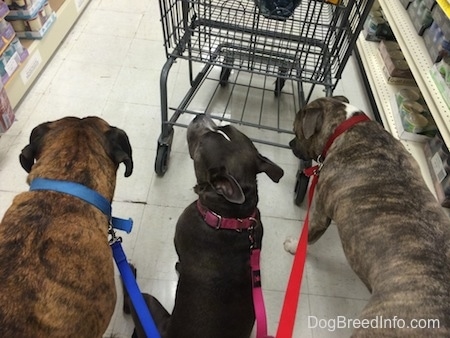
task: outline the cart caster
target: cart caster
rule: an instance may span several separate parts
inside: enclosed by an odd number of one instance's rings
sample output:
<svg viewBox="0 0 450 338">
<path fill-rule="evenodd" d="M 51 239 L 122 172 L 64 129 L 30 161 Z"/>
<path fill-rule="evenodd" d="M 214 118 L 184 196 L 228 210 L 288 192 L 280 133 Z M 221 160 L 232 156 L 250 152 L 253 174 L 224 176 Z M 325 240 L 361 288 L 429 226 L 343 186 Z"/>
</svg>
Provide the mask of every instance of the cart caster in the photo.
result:
<svg viewBox="0 0 450 338">
<path fill-rule="evenodd" d="M 294 203 L 298 206 L 300 206 L 304 199 L 305 195 L 306 195 L 309 183 L 309 177 L 307 176 L 303 173 L 303 169 L 311 166 L 312 165 L 312 161 L 302 161 L 301 159 L 299 167 L 296 177 L 297 178 L 294 191 Z"/>
<path fill-rule="evenodd" d="M 284 88 L 285 83 L 285 79 L 283 78 L 278 78 L 276 79 L 275 88 L 275 92 L 274 90 L 275 97 L 279 97 L 281 93 L 283 86 Z"/>
<path fill-rule="evenodd" d="M 159 145 L 157 152 L 155 163 L 155 171 L 158 176 L 163 176 L 167 170 L 168 168 L 169 157 L 170 151 L 169 147 L 166 145 Z"/>
<path fill-rule="evenodd" d="M 166 172 L 168 168 L 170 151 L 171 151 L 171 146 L 173 138 L 174 131 L 172 128 L 169 133 L 169 136 L 165 138 L 165 143 L 160 140 L 158 141 L 158 145 L 156 157 L 155 162 L 155 171 L 158 176 L 163 176 Z"/>
<path fill-rule="evenodd" d="M 231 74 L 232 67 L 234 62 L 234 58 L 229 56 L 226 56 L 223 63 L 224 65 L 221 70 L 219 82 L 220 86 L 223 87 L 227 85 L 228 84 L 228 80 Z"/>
<path fill-rule="evenodd" d="M 280 66 L 278 70 L 279 77 L 277 77 L 275 84 L 275 88 L 274 93 L 276 98 L 277 97 L 280 95 L 283 88 L 285 84 L 286 80 L 284 77 L 280 77 L 283 76 L 286 76 L 288 72 L 288 69 L 284 66 Z"/>
</svg>

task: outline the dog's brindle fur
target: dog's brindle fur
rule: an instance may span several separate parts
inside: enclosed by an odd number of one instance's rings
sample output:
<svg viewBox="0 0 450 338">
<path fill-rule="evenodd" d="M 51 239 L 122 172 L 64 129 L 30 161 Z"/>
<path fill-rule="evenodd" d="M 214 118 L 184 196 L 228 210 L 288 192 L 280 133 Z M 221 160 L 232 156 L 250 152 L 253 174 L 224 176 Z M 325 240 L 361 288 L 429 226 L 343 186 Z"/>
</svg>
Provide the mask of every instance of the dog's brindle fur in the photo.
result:
<svg viewBox="0 0 450 338">
<path fill-rule="evenodd" d="M 75 197 L 52 191 L 30 191 L 18 194 L 5 214 L 0 227 L 0 337 L 101 337 L 107 328 L 115 307 L 116 297 L 112 256 L 108 241 L 108 217 L 95 207 Z M 116 174 L 119 163 L 124 162 L 126 166 L 125 177 L 132 173 L 133 164 L 130 144 L 124 131 L 110 126 L 104 121 L 95 117 L 83 118 L 68 117 L 57 121 L 42 124 L 33 129 L 29 144 L 22 150 L 20 161 L 25 170 L 29 172 L 27 183 L 39 178 L 70 181 L 82 184 L 96 191 L 111 201 L 114 193 Z"/>
<path fill-rule="evenodd" d="M 326 230 L 332 220 L 336 223 L 346 257 L 350 265 L 372 293 L 371 297 L 361 315 L 361 319 L 372 319 L 378 316 L 387 319 L 400 318 L 408 325 L 412 319 L 439 319 L 440 329 L 387 329 L 380 328 L 355 330 L 352 337 L 450 337 L 450 222 L 423 180 L 418 165 L 402 144 L 382 128 L 377 122 L 370 121 L 355 125 L 335 140 L 328 152 L 320 173 L 316 191 L 315 204 L 308 236 L 309 243 L 316 242 Z M 291 143 L 294 153 L 302 159 L 315 159 L 322 153 L 325 143 L 338 125 L 353 114 L 361 114 L 358 110 L 344 102 L 345 98 L 319 98 L 309 104 L 297 114 L 294 125 L 296 137 Z"/>
<path fill-rule="evenodd" d="M 250 336 L 255 319 L 253 307 L 250 265 L 250 244 L 248 231 L 216 230 L 205 223 L 194 202 L 185 209 L 177 222 L 174 242 L 179 258 L 177 266 L 179 277 L 174 308 L 171 316 L 155 298 L 146 296 L 152 314 L 162 337 L 183 337 L 246 338 Z M 244 218 L 250 216 L 257 206 L 258 200 L 256 175 L 264 171 L 273 181 L 278 182 L 283 175 L 283 170 L 268 159 L 260 155 L 254 145 L 247 137 L 232 126 L 217 127 L 206 115 L 200 115 L 189 125 L 187 135 L 190 155 L 194 162 L 197 183 L 195 190 L 204 206 L 222 216 L 229 218 Z M 260 248 L 263 230 L 258 211 L 255 232 L 256 243 Z M 138 337 L 143 337 L 142 332 L 137 324 Z"/>
</svg>

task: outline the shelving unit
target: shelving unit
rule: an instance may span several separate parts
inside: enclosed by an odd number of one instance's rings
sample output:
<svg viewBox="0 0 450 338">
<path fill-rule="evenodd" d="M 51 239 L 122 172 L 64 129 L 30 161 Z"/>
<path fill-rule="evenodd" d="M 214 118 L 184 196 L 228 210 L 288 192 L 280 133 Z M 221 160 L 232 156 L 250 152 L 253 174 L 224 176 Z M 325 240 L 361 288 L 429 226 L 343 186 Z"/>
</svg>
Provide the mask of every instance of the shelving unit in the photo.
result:
<svg viewBox="0 0 450 338">
<path fill-rule="evenodd" d="M 16 107 L 50 59 L 66 35 L 82 13 L 88 4 L 90 0 L 50 0 L 50 4 L 58 17 L 44 37 L 40 40 L 22 40 L 22 43 L 29 53 L 28 57 L 19 67 L 8 82 L 6 83 L 5 88 L 13 109 Z"/>
<path fill-rule="evenodd" d="M 385 0 L 378 0 L 408 63 L 419 88 L 439 129 L 446 144 L 450 147 L 450 110 L 442 98 L 429 72 L 433 64 L 422 39 L 416 32 L 408 14 L 399 1 Z M 399 134 L 395 124 L 391 104 L 392 97 L 399 87 L 387 83 L 382 70 L 382 61 L 378 51 L 378 43 L 366 41 L 361 34 L 357 42 L 357 47 L 371 91 L 384 127 L 395 137 L 399 139 Z M 434 189 L 423 151 L 423 144 L 411 141 L 400 140 L 419 163 L 423 176 L 431 191 Z"/>
</svg>

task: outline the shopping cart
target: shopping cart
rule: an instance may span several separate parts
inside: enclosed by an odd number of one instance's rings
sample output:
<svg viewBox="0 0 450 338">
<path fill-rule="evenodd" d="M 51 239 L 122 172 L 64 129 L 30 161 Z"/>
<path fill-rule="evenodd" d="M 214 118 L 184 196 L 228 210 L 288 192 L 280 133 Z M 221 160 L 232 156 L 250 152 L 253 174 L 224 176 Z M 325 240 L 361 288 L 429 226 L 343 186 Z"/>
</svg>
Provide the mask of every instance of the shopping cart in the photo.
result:
<svg viewBox="0 0 450 338">
<path fill-rule="evenodd" d="M 160 176 L 164 175 L 168 167 L 175 126 L 186 127 L 188 122 L 182 118 L 183 114 L 194 115 L 205 112 L 220 122 L 239 124 L 254 142 L 287 148 L 289 141 L 293 137 L 292 126 L 296 112 L 310 100 L 317 86 L 322 86 L 326 96 L 331 96 L 354 47 L 357 37 L 375 0 L 294 0 L 247 0 L 160 0 L 161 19 L 167 60 L 162 69 L 160 80 L 161 110 L 161 126 L 154 171 Z M 178 59 L 187 60 L 190 87 L 178 106 L 168 108 L 168 79 L 171 68 Z M 298 205 L 303 200 L 309 180 L 302 174 L 303 167 L 309 164 L 300 161 L 294 200 Z M 281 1 L 298 6 L 278 7 Z M 169 110 L 173 112 L 169 117 Z"/>
</svg>

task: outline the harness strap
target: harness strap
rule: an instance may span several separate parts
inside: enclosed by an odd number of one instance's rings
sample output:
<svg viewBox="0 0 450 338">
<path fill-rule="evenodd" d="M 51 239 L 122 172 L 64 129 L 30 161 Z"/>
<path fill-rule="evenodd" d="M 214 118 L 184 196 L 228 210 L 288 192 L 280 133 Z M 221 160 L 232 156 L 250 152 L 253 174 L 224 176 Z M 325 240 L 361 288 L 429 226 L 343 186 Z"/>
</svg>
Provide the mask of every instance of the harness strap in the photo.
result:
<svg viewBox="0 0 450 338">
<path fill-rule="evenodd" d="M 30 185 L 30 191 L 36 191 L 40 190 L 53 191 L 67 194 L 79 198 L 96 207 L 106 215 L 107 215 L 112 223 L 114 228 L 130 233 L 132 228 L 133 222 L 131 218 L 127 220 L 119 218 L 112 217 L 112 210 L 111 203 L 103 196 L 97 192 L 81 184 L 68 181 L 46 179 L 44 178 L 35 178 Z"/>
<path fill-rule="evenodd" d="M 128 293 L 139 320 L 148 338 L 159 338 L 160 336 L 152 317 L 141 292 L 140 291 L 134 275 L 128 263 L 120 241 L 115 241 L 111 246 L 116 264 L 120 272 L 123 283 Z"/>
</svg>

